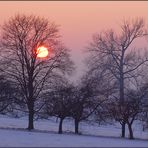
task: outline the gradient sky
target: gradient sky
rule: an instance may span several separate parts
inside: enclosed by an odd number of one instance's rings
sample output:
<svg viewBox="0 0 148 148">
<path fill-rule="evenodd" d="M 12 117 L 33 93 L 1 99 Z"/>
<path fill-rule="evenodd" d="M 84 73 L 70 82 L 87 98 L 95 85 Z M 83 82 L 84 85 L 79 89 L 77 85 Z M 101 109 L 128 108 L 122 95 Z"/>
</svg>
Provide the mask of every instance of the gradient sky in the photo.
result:
<svg viewBox="0 0 148 148">
<path fill-rule="evenodd" d="M 83 52 L 85 48 L 91 40 L 92 35 L 97 32 L 108 29 L 112 28 L 118 30 L 121 23 L 123 19 L 130 18 L 141 17 L 145 18 L 147 24 L 148 20 L 148 1 L 91 1 L 0 1 L 0 24 L 3 24 L 3 22 L 8 20 L 8 18 L 18 13 L 32 14 L 36 15 L 43 16 L 60 25 L 60 34 L 62 35 L 62 39 L 66 46 L 72 50 L 71 55 L 72 53 L 72 58 L 76 64 L 78 68 L 77 70 L 78 72 L 76 77 L 78 77 L 83 70 L 84 66 L 82 62 L 86 54 Z"/>
</svg>

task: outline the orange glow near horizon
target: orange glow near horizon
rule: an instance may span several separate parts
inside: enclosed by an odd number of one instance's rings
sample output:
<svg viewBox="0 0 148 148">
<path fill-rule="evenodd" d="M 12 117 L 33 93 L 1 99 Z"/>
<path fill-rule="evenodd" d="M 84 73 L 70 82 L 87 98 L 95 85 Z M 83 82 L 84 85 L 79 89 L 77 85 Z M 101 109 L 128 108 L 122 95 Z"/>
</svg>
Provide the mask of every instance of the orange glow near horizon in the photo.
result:
<svg viewBox="0 0 148 148">
<path fill-rule="evenodd" d="M 42 46 L 41 46 L 37 48 L 37 57 L 40 58 L 44 58 L 48 56 L 48 49 L 46 47 Z"/>
</svg>

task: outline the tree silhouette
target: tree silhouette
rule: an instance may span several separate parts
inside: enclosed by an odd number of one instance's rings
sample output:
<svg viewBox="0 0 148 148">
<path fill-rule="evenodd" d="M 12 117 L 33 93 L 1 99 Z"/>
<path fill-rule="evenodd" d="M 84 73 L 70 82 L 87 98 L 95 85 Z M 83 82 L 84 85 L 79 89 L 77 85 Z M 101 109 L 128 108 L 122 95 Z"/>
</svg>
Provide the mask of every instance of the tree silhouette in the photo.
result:
<svg viewBox="0 0 148 148">
<path fill-rule="evenodd" d="M 33 122 L 34 114 L 44 105 L 39 103 L 41 92 L 47 90 L 45 89 L 50 89 L 50 85 L 57 76 L 61 74 L 70 74 L 72 67 L 73 63 L 70 59 L 69 51 L 59 40 L 59 35 L 58 26 L 44 18 L 39 17 L 31 15 L 32 16 L 20 15 L 19 14 L 14 17 L 10 18 L 2 27 L 1 51 L 1 62 L 3 65 L 2 70 L 8 78 L 12 81 L 17 85 L 18 85 L 21 90 L 23 95 L 22 100 L 26 105 L 28 109 L 29 116 L 28 129 L 30 130 L 34 128 Z M 48 57 L 44 58 L 37 58 L 37 48 L 41 46 L 46 46 L 49 51 Z"/>
<path fill-rule="evenodd" d="M 134 41 L 138 38 L 143 37 L 147 35 L 147 33 L 144 27 L 144 21 L 141 17 L 131 21 L 124 21 L 121 26 L 121 33 L 117 33 L 113 30 L 110 30 L 93 36 L 93 40 L 88 48 L 88 50 L 90 54 L 89 63 L 91 71 L 96 71 L 102 69 L 102 71 L 106 71 L 107 72 L 113 76 L 113 81 L 117 81 L 119 87 L 118 91 L 119 103 L 122 109 L 122 104 L 124 103 L 125 97 L 124 99 L 125 93 L 125 80 L 129 81 L 135 77 L 134 71 L 135 71 L 140 68 L 141 65 L 148 61 L 147 57 L 145 58 L 141 58 L 137 53 L 135 50 L 131 50 L 131 46 Z M 122 128 L 122 137 L 125 137 L 125 122 L 123 119 Z"/>
</svg>

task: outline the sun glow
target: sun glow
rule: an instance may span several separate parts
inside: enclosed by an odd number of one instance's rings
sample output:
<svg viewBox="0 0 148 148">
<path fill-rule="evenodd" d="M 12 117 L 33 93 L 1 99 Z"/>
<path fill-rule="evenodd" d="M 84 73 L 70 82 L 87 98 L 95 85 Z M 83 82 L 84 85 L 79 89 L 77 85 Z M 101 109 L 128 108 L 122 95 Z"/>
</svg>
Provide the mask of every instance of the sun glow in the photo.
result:
<svg viewBox="0 0 148 148">
<path fill-rule="evenodd" d="M 37 48 L 37 57 L 40 58 L 44 58 L 48 56 L 48 49 L 46 47 L 42 46 L 41 46 Z"/>
</svg>

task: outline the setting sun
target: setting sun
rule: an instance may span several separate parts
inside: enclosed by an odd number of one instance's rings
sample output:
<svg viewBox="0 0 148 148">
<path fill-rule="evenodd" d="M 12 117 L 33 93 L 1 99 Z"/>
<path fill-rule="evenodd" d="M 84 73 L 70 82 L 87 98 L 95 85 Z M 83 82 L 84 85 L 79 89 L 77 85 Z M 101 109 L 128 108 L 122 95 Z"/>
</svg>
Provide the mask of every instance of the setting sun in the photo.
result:
<svg viewBox="0 0 148 148">
<path fill-rule="evenodd" d="M 48 56 L 48 49 L 46 47 L 42 46 L 41 45 L 38 49 L 37 47 L 37 57 L 42 58 L 44 58 Z"/>
</svg>

